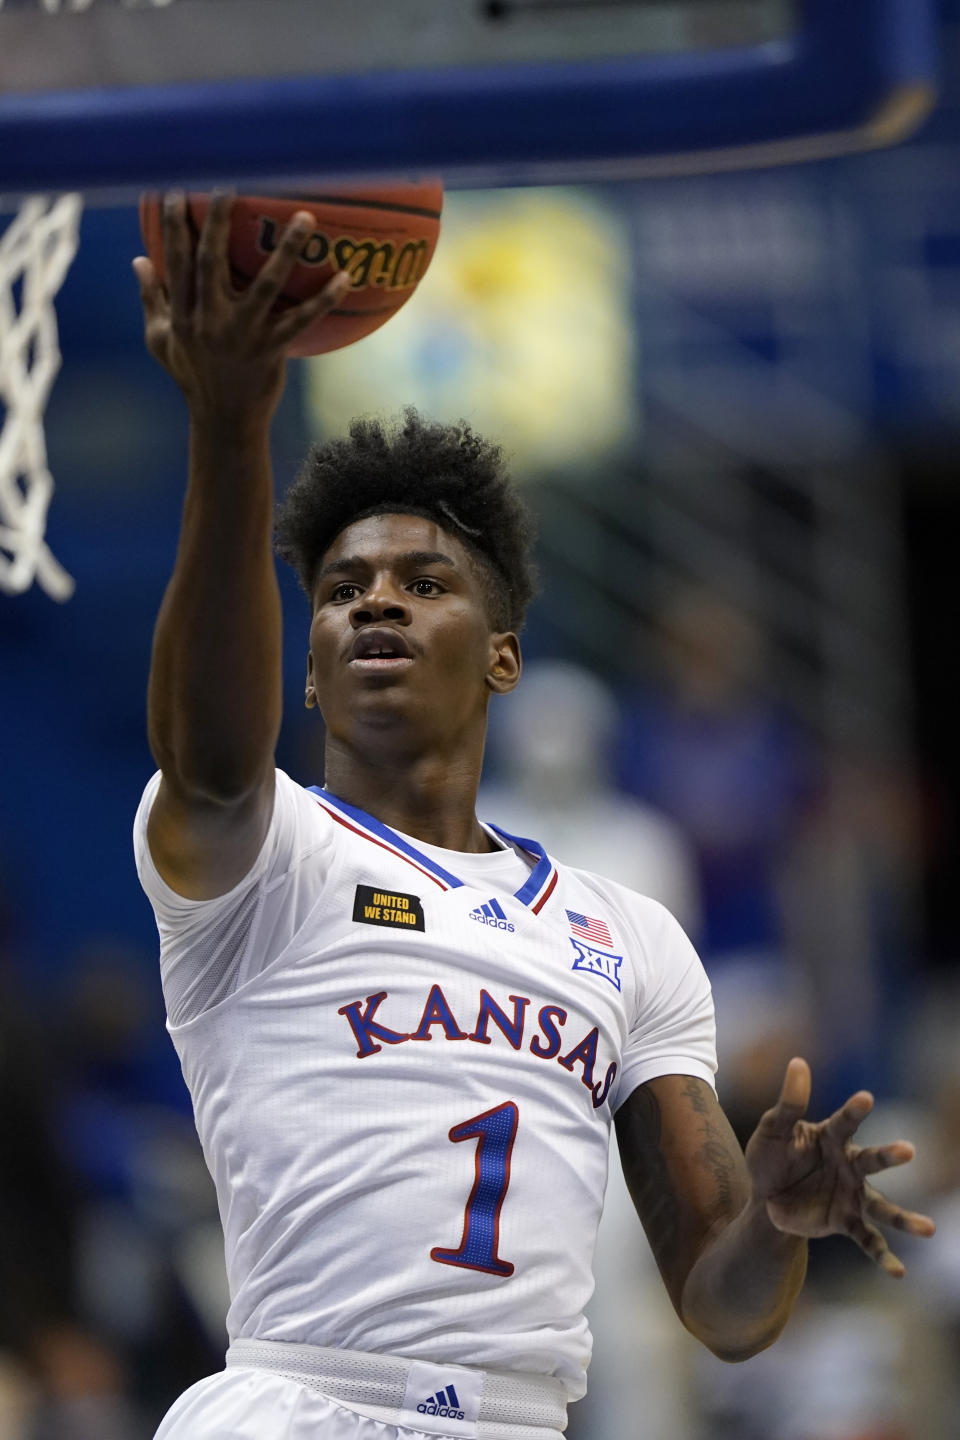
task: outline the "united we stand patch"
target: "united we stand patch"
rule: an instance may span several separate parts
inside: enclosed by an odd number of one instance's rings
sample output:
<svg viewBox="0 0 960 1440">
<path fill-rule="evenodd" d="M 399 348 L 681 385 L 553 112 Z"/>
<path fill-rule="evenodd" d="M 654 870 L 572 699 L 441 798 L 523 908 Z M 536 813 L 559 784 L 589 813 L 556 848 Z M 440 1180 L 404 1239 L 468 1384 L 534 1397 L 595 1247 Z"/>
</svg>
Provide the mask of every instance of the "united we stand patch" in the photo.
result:
<svg viewBox="0 0 960 1440">
<path fill-rule="evenodd" d="M 352 919 L 358 922 L 401 929 L 425 931 L 425 924 L 421 899 L 416 895 L 384 890 L 357 884 Z"/>
</svg>

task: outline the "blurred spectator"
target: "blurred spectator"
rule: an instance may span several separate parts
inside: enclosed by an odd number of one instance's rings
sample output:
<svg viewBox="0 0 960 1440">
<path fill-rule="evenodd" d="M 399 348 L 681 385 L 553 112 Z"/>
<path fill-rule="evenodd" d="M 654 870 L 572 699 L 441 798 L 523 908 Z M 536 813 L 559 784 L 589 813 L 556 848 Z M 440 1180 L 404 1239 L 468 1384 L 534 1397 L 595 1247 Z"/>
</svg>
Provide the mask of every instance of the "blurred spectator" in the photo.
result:
<svg viewBox="0 0 960 1440">
<path fill-rule="evenodd" d="M 819 1293 L 808 1284 L 783 1335 L 772 1348 L 739 1365 L 728 1367 L 701 1348 L 695 1356 L 695 1387 L 699 1421 L 692 1440 L 952 1440 L 956 1433 L 941 1404 L 944 1370 L 935 1332 L 906 1287 L 892 1284 L 854 1256 L 858 1271 L 837 1294 Z"/>
<path fill-rule="evenodd" d="M 26 1429 L 24 1440 L 148 1440 L 151 1428 L 126 1395 L 128 1382 L 125 1368 L 118 1354 L 81 1329 L 66 1326 L 48 1328 L 34 1345 L 34 1361 L 41 1385 L 34 1413 Z"/>
<path fill-rule="evenodd" d="M 88 1328 L 77 1298 L 78 1190 L 57 1145 L 54 1118 L 58 1101 L 58 1073 L 45 1051 L 45 1036 L 31 1020 L 13 974 L 0 913 L 0 1252 L 0 1437 L 5 1440 L 139 1440 L 147 1435 L 146 1427 L 125 1398 L 126 1378 L 122 1361 L 107 1343 Z"/>
<path fill-rule="evenodd" d="M 701 911 L 695 857 L 680 827 L 660 809 L 617 792 L 611 767 L 620 716 L 613 693 L 602 681 L 581 666 L 569 662 L 539 661 L 527 665 L 521 686 L 491 715 L 491 749 L 498 781 L 481 786 L 477 813 L 516 833 L 532 835 L 562 862 L 599 873 L 663 903 L 694 938 L 701 927 Z"/>
<path fill-rule="evenodd" d="M 52 1018 L 67 1084 L 58 1110 L 62 1145 L 82 1186 L 83 1202 L 77 1225 L 78 1252 L 77 1281 L 85 1312 L 126 1355 L 137 1373 L 144 1398 L 161 1413 L 177 1393 L 221 1365 L 226 1342 L 227 1287 L 215 1193 L 195 1131 L 188 1098 L 164 1028 L 158 974 L 151 985 L 144 957 L 123 944 L 105 940 L 90 943 L 71 958 Z"/>
<path fill-rule="evenodd" d="M 821 803 L 798 832 L 788 865 L 782 869 L 780 890 L 790 951 L 797 957 L 810 988 L 816 1020 L 815 1078 L 820 1096 L 831 1109 L 863 1084 L 884 1097 L 897 1093 L 903 1081 L 897 1061 L 905 1017 L 921 978 L 918 971 L 920 831 L 918 797 L 908 760 L 894 752 L 881 757 L 862 744 L 858 753 L 836 748 L 824 758 L 825 785 Z"/>
<path fill-rule="evenodd" d="M 560 861 L 597 872 L 665 904 L 691 934 L 697 933 L 701 915 L 694 855 L 679 826 L 655 808 L 615 791 L 611 773 L 619 716 L 613 693 L 595 675 L 570 662 L 534 662 L 527 667 L 521 686 L 494 712 L 491 744 L 500 781 L 481 787 L 477 812 L 511 832 L 536 838 Z M 642 1413 L 644 1440 L 676 1440 L 687 1428 L 683 1375 L 684 1333 L 664 1290 L 624 1181 L 613 1139 L 609 1179 L 594 1261 L 596 1292 L 586 1311 L 595 1340 L 588 1395 L 571 1411 L 569 1438 L 631 1436 Z"/>
<path fill-rule="evenodd" d="M 782 944 L 782 922 L 777 893 L 777 870 L 815 793 L 815 778 L 810 749 L 796 724 L 765 697 L 760 682 L 766 657 L 758 626 L 746 615 L 706 590 L 690 589 L 676 594 L 661 616 L 660 657 L 664 689 L 636 688 L 626 697 L 619 746 L 619 780 L 628 792 L 656 807 L 679 823 L 695 850 L 704 906 L 702 949 L 713 957 L 777 952 Z"/>
<path fill-rule="evenodd" d="M 913 1099 L 925 1105 L 929 1118 L 929 1139 L 919 1154 L 924 1185 L 923 1207 L 936 1221 L 938 1229 L 932 1253 L 920 1252 L 908 1263 L 919 1304 L 939 1328 L 947 1354 L 942 1391 L 943 1406 L 952 1419 L 951 1440 L 960 1430 L 960 1273 L 960 1040 L 960 976 L 953 974 L 931 988 L 908 1026 L 902 1025 L 903 1072 L 908 1078 Z"/>
<path fill-rule="evenodd" d="M 818 775 L 813 749 L 795 721 L 766 697 L 761 682 L 766 660 L 762 634 L 750 617 L 707 590 L 691 588 L 676 593 L 661 615 L 659 665 L 663 688 L 637 686 L 625 698 L 618 757 L 618 776 L 629 793 L 665 811 L 683 830 L 695 854 L 703 904 L 700 950 L 713 985 L 717 1011 L 720 1096 L 741 1139 L 746 1140 L 760 1112 L 775 1098 L 789 1056 L 811 1051 L 809 980 L 785 946 L 781 887 L 784 871 L 817 795 Z"/>
<path fill-rule="evenodd" d="M 44 1039 L 28 1021 L 18 991 L 0 953 L 0 1227 L 0 1345 L 22 1356 L 28 1353 L 32 1338 L 46 1326 L 66 1319 L 71 1313 L 75 1242 L 75 1193 L 67 1172 L 55 1150 L 51 1120 L 52 1071 L 43 1063 Z"/>
</svg>

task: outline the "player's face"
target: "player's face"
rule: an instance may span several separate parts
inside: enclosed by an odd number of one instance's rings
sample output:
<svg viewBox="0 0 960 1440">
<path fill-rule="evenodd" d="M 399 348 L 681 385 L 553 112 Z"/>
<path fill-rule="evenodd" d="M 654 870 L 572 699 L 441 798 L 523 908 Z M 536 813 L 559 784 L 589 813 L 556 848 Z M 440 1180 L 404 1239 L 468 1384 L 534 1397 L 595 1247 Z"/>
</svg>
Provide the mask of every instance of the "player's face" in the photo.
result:
<svg viewBox="0 0 960 1440">
<path fill-rule="evenodd" d="M 389 514 L 365 518 L 345 528 L 323 556 L 314 590 L 306 704 L 319 704 L 330 736 L 351 744 L 368 737 L 404 739 L 414 746 L 455 744 L 478 726 L 481 737 L 490 693 L 509 691 L 520 675 L 519 647 L 515 635 L 492 633 L 479 577 L 469 552 L 454 536 L 430 520 L 410 515 Z"/>
</svg>

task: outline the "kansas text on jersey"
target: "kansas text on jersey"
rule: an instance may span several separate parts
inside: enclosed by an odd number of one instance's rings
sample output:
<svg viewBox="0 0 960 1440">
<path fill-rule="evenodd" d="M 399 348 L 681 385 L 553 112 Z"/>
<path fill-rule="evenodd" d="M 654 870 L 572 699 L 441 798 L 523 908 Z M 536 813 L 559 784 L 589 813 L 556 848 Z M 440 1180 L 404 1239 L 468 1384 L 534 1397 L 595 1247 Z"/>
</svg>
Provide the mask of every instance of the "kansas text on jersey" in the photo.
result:
<svg viewBox="0 0 960 1440">
<path fill-rule="evenodd" d="M 715 1065 L 712 1001 L 703 968 L 678 925 L 659 905 L 608 881 L 554 864 L 533 841 L 499 837 L 504 848 L 485 855 L 462 855 L 413 842 L 323 791 L 307 791 L 279 770 L 270 832 L 249 875 L 226 895 L 210 901 L 185 900 L 163 884 L 150 859 L 145 826 L 160 776 L 147 784 L 134 828 L 138 870 L 157 917 L 168 1027 L 180 1057 L 223 1220 L 231 1299 L 229 1337 L 289 1341 L 559 1377 L 571 1399 L 583 1394 L 590 1342 L 582 1311 L 592 1289 L 591 1260 L 605 1183 L 612 1113 L 639 1083 L 663 1073 L 687 1073 L 712 1081 Z M 600 922 L 588 939 L 574 932 L 568 914 Z"/>
</svg>

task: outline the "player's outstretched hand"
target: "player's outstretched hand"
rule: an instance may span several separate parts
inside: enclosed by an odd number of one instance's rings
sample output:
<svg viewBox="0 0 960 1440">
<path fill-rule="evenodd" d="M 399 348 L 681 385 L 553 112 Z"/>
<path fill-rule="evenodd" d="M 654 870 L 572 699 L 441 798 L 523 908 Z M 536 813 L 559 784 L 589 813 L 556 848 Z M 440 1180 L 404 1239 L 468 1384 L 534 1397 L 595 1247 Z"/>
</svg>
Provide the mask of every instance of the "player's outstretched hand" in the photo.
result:
<svg viewBox="0 0 960 1440">
<path fill-rule="evenodd" d="M 194 239 L 188 220 L 184 195 L 177 192 L 164 197 L 163 240 L 167 271 L 166 285 L 161 282 L 151 261 L 143 255 L 133 261 L 145 314 L 145 338 L 149 350 L 177 381 L 192 409 L 206 415 L 250 418 L 271 415 L 283 389 L 287 347 L 313 320 L 333 310 L 351 281 L 345 271 L 338 273 L 320 293 L 279 313 L 273 307 L 315 222 L 308 211 L 296 212 L 276 248 L 249 286 L 241 291 L 232 284 L 228 255 L 232 195 L 219 191 L 212 198 L 199 240 Z"/>
<path fill-rule="evenodd" d="M 803 1118 L 810 1100 L 811 1074 L 806 1061 L 795 1057 L 789 1063 L 778 1103 L 763 1115 L 745 1150 L 755 1198 L 764 1201 L 770 1220 L 781 1231 L 811 1238 L 845 1233 L 889 1274 L 899 1278 L 905 1274 L 904 1264 L 891 1252 L 879 1226 L 891 1226 L 908 1234 L 930 1237 L 935 1231 L 933 1220 L 894 1205 L 868 1183 L 868 1176 L 913 1159 L 913 1146 L 903 1141 L 876 1147 L 858 1147 L 851 1139 L 873 1107 L 873 1097 L 866 1091 L 857 1092 L 827 1120 L 815 1124 Z"/>
</svg>

